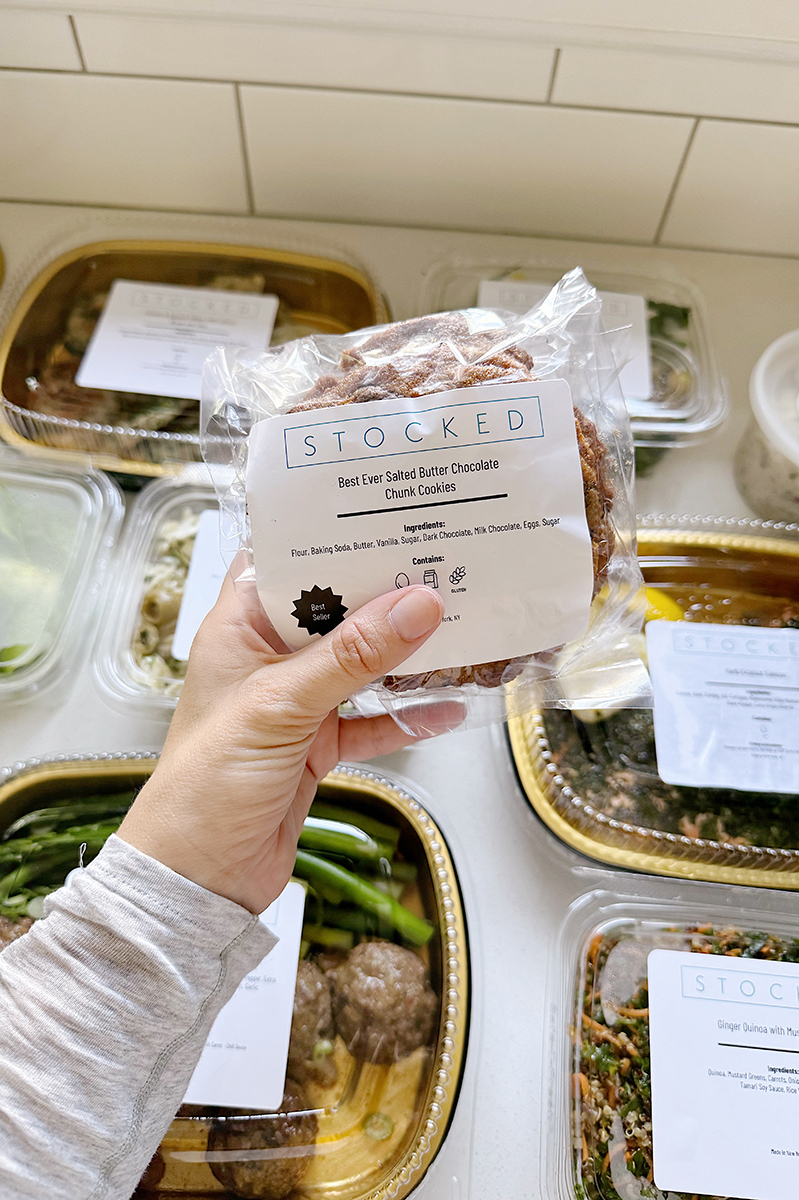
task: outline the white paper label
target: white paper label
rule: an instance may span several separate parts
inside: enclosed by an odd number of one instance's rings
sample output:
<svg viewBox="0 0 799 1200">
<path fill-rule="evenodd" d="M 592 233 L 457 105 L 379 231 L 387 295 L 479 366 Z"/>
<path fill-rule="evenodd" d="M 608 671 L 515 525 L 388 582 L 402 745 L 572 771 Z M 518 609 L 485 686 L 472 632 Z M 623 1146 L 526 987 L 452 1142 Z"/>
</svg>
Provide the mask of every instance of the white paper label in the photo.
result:
<svg viewBox="0 0 799 1200">
<path fill-rule="evenodd" d="M 553 647 L 581 636 L 587 627 L 593 588 L 592 556 L 570 390 L 565 380 L 543 382 L 487 385 L 424 396 L 302 412 L 259 422 L 249 437 L 247 492 L 258 588 L 265 609 L 285 643 L 297 649 L 376 595 L 413 583 L 438 588 L 446 607 L 443 627 L 403 665 L 403 673 L 500 660 Z"/>
<path fill-rule="evenodd" d="M 657 949 L 648 956 L 654 1182 L 660 1190 L 707 1196 L 733 1196 L 748 1200 L 788 1200 L 799 1193 L 799 965 Z"/>
<path fill-rule="evenodd" d="M 115 280 L 75 379 L 80 386 L 199 400 L 204 360 L 216 345 L 265 349 L 269 344 L 278 304 L 277 296 L 244 294 L 230 291 Z"/>
<path fill-rule="evenodd" d="M 658 771 L 665 783 L 781 793 L 799 793 L 799 631 L 686 622 L 650 621 L 646 628 L 648 658 L 654 693 L 654 723 Z"/>
<path fill-rule="evenodd" d="M 284 1090 L 305 898 L 304 888 L 298 882 L 290 882 L 278 898 L 259 918 L 280 940 L 256 969 L 247 975 L 215 1020 L 184 1098 L 184 1103 L 248 1108 L 275 1111 L 280 1105 Z"/>
<path fill-rule="evenodd" d="M 630 327 L 624 350 L 625 364 L 619 374 L 619 380 L 625 399 L 644 401 L 651 399 L 653 388 L 651 357 L 646 300 L 641 296 L 611 292 L 597 292 L 602 304 L 602 323 L 606 330 Z M 480 283 L 478 293 L 478 305 L 482 307 L 498 308 L 521 314 L 525 313 L 551 291 L 551 286 L 522 281 L 506 280 L 485 280 Z"/>
<path fill-rule="evenodd" d="M 218 509 L 212 508 L 201 513 L 172 645 L 172 657 L 184 661 L 188 659 L 192 642 L 202 622 L 216 601 L 227 569 L 227 565 L 221 549 L 220 515 Z"/>
</svg>

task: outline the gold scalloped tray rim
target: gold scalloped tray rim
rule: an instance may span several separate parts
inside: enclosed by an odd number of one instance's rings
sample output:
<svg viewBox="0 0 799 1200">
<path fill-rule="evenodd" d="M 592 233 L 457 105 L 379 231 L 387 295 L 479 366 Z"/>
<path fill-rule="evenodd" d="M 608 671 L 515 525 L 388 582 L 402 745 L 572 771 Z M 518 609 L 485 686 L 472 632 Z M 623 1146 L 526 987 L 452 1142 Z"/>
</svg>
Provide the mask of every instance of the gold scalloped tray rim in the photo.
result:
<svg viewBox="0 0 799 1200">
<path fill-rule="evenodd" d="M 373 324 L 381 324 L 389 319 L 386 303 L 370 278 L 356 267 L 345 262 L 316 255 L 249 245 L 164 239 L 134 239 L 109 239 L 88 243 L 62 253 L 37 274 L 27 286 L 16 304 L 10 320 L 0 339 L 0 388 L 11 348 L 20 327 L 42 290 L 64 268 L 81 259 L 101 254 L 133 252 L 149 253 L 216 254 L 230 258 L 252 259 L 309 269 L 330 271 L 345 277 L 363 289 L 373 310 Z M 128 474 L 158 476 L 179 474 L 188 463 L 182 461 L 157 463 L 143 459 L 127 459 L 112 453 L 52 447 L 23 436 L 11 424 L 6 411 L 7 402 L 0 389 L 0 440 L 24 453 L 62 463 L 87 463 L 105 470 Z M 0 283 L 3 277 L 3 258 L 0 250 Z M 314 314 L 298 312 L 298 316 L 307 317 Z M 330 316 L 322 315 L 324 322 L 331 322 Z"/>
<path fill-rule="evenodd" d="M 457 873 L 445 840 L 435 821 L 413 795 L 388 777 L 342 763 L 321 782 L 331 790 L 380 798 L 401 814 L 413 829 L 426 858 L 434 891 L 441 952 L 441 1013 L 434 1055 L 425 1096 L 413 1141 L 379 1184 L 361 1195 L 358 1200 L 404 1200 L 428 1169 L 444 1141 L 457 1100 L 466 1049 L 470 1002 L 467 935 Z M 107 779 L 123 774 L 146 781 L 157 762 L 157 754 L 146 752 L 129 756 L 121 754 L 92 757 L 69 756 L 59 760 L 32 760 L 0 773 L 0 811 L 38 779 L 76 779 L 91 774 L 94 778 Z"/>
<path fill-rule="evenodd" d="M 557 795 L 559 789 L 540 754 L 538 743 L 542 713 L 535 711 L 508 718 L 508 736 L 517 772 L 528 802 L 541 820 L 566 845 L 583 855 L 601 863 L 633 871 L 687 879 L 799 891 L 799 858 L 795 870 L 781 870 L 710 863 L 695 859 L 685 859 L 607 844 L 578 830 L 556 810 L 550 795 Z M 638 546 L 674 545 L 736 549 L 753 553 L 776 554 L 799 559 L 799 541 L 770 536 L 663 528 L 644 527 L 638 529 Z"/>
</svg>

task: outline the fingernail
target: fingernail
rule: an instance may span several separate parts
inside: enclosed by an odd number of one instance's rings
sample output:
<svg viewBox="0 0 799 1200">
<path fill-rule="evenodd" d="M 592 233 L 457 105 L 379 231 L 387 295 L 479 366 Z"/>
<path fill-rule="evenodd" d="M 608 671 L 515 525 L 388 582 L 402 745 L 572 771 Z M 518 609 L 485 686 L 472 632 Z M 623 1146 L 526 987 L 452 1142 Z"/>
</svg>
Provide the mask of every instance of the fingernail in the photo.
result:
<svg viewBox="0 0 799 1200">
<path fill-rule="evenodd" d="M 442 619 L 442 605 L 435 592 L 425 587 L 414 587 L 404 590 L 389 612 L 389 617 L 396 631 L 402 639 L 409 642 L 414 641 L 437 627 Z"/>
</svg>

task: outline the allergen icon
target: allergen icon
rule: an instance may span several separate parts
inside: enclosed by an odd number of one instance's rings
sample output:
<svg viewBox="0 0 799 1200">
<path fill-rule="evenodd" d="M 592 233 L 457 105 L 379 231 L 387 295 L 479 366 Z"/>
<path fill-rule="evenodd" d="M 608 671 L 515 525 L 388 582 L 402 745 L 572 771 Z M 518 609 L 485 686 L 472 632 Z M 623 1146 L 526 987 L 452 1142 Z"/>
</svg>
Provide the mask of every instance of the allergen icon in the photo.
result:
<svg viewBox="0 0 799 1200">
<path fill-rule="evenodd" d="M 400 589 L 410 585 L 410 581 L 409 576 L 405 573 L 401 572 L 397 574 L 395 581 L 395 588 Z"/>
<path fill-rule="evenodd" d="M 437 573 L 434 569 L 428 569 L 424 571 L 423 580 L 424 585 L 438 590 L 439 584 Z"/>
</svg>

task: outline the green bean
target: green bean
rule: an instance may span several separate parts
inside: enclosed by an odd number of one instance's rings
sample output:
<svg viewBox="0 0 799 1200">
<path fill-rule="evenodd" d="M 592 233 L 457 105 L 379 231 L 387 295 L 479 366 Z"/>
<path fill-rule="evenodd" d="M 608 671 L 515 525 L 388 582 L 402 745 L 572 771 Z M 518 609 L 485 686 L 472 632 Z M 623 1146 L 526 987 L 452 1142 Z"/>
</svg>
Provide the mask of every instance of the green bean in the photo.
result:
<svg viewBox="0 0 799 1200">
<path fill-rule="evenodd" d="M 48 856 L 40 856 L 33 860 L 20 864 L 0 880 L 0 902 L 5 902 L 12 893 L 23 888 L 34 879 L 41 876 L 52 867 L 66 862 L 75 857 L 75 865 L 78 865 L 74 847 L 63 847 L 60 851 Z"/>
<path fill-rule="evenodd" d="M 390 936 L 393 931 L 393 925 L 388 921 L 380 917 L 366 912 L 362 909 L 352 909 L 341 907 L 331 907 L 325 911 L 325 925 L 339 929 L 348 930 L 356 933 L 382 937 Z"/>
<path fill-rule="evenodd" d="M 98 822 L 80 826 L 75 826 L 60 832 L 45 833 L 40 836 L 14 839 L 0 843 L 0 865 L 8 863 L 21 862 L 31 856 L 45 855 L 64 847 L 78 847 L 82 842 L 103 844 L 106 839 L 117 830 L 120 821 L 110 823 Z"/>
<path fill-rule="evenodd" d="M 310 816 L 305 820 L 298 844 L 305 849 L 371 863 L 379 863 L 381 859 L 392 859 L 394 848 L 390 843 L 376 840 L 367 833 L 353 824 L 314 816 Z"/>
<path fill-rule="evenodd" d="M 321 945 L 331 949 L 340 949 L 346 951 L 351 950 L 354 944 L 355 936 L 352 931 L 317 925 L 305 924 L 302 930 L 302 938 L 310 943 Z"/>
<path fill-rule="evenodd" d="M 324 895 L 326 891 L 337 893 L 358 906 L 389 923 L 405 940 L 418 945 L 425 944 L 433 934 L 433 926 L 428 922 L 418 917 L 391 897 L 384 894 L 367 882 L 339 865 L 317 857 L 299 849 L 294 872 L 306 878 Z"/>
<path fill-rule="evenodd" d="M 134 795 L 130 793 L 122 797 L 118 795 L 93 797 L 70 803 L 48 807 L 32 811 L 22 816 L 8 826 L 3 835 L 3 842 L 15 838 L 28 829 L 30 836 L 38 836 L 52 831 L 60 826 L 71 826 L 87 817 L 104 818 L 123 815 L 128 811 Z"/>
<path fill-rule="evenodd" d="M 384 823 L 370 816 L 322 801 L 314 800 L 311 811 L 314 817 L 353 824 L 371 836 L 375 840 L 389 844 L 395 851 L 400 837 L 400 832 L 398 828 Z"/>
</svg>

